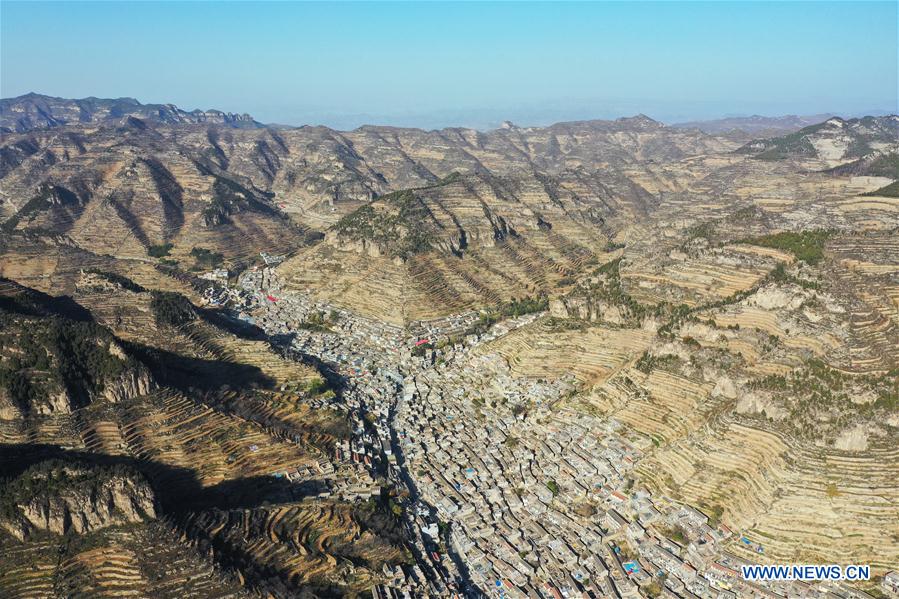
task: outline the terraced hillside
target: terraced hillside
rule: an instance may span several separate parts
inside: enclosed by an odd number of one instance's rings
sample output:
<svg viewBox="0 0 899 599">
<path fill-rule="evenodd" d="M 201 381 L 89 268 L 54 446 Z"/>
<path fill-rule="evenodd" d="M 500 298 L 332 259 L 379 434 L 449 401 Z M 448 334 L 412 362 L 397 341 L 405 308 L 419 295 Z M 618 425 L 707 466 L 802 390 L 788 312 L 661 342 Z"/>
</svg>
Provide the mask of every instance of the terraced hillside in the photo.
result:
<svg viewBox="0 0 899 599">
<path fill-rule="evenodd" d="M 630 303 L 612 301 L 607 284 L 591 320 L 558 320 L 531 332 L 519 331 L 498 348 L 514 368 L 530 359 L 538 347 L 542 369 L 532 364 L 523 371 L 557 377 L 566 371 L 577 374 L 596 353 L 630 346 L 630 354 L 605 367 L 601 377 L 588 379 L 581 393 L 570 400 L 577 409 L 619 422 L 648 453 L 637 467 L 638 478 L 654 490 L 696 506 L 764 544 L 767 559 L 818 562 L 841 554 L 846 559 L 868 560 L 884 569 L 896 561 L 895 536 L 887 523 L 896 520 L 896 460 L 899 339 L 895 326 L 896 304 L 890 293 L 899 271 L 890 255 L 893 236 L 870 232 L 865 236 L 837 235 L 826 238 L 819 261 L 800 237 L 753 238 L 750 242 L 778 245 L 776 252 L 760 254 L 771 269 L 723 298 L 724 292 L 672 310 L 623 275 Z M 614 332 L 628 343 L 588 343 L 610 323 L 623 328 Z M 572 311 L 571 299 L 562 298 L 556 310 L 560 316 L 585 316 Z M 660 280 L 671 280 L 665 261 L 654 263 Z M 735 542 L 733 550 L 748 557 L 753 553 Z M 632 320 L 621 319 L 622 310 L 629 305 Z M 557 373 L 546 372 L 546 364 L 560 364 Z M 568 348 L 573 337 L 580 344 L 573 353 Z M 861 268 L 849 255 L 872 266 Z M 804 257 L 797 261 L 781 252 Z M 514 338 L 530 338 L 526 345 Z"/>
<path fill-rule="evenodd" d="M 164 521 L 156 519 L 157 501 L 150 486 L 137 470 L 123 463 L 103 465 L 91 461 L 53 459 L 38 462 L 11 479 L 6 480 L 0 492 L 3 504 L 2 524 L 4 532 L 0 537 L 4 558 L 0 564 L 0 588 L 7 597 L 94 596 L 157 596 L 236 597 L 245 595 L 235 579 L 227 577 L 208 557 L 183 545 L 176 530 Z M 22 458 L 4 447 L 2 457 L 4 472 L 23 468 L 11 460 Z"/>
<path fill-rule="evenodd" d="M 190 536 L 206 541 L 214 548 L 221 547 L 256 557 L 248 574 L 265 580 L 265 585 L 289 595 L 292 589 L 310 586 L 334 593 L 360 593 L 369 589 L 380 580 L 380 566 L 408 559 L 401 550 L 380 535 L 393 535 L 400 538 L 402 533 L 386 518 L 384 523 L 377 522 L 376 507 L 367 504 L 355 509 L 350 505 L 326 502 L 301 502 L 273 507 L 226 511 L 217 510 L 191 514 L 182 525 Z M 360 562 L 370 564 L 369 568 L 359 568 Z M 248 541 L 246 531 L 250 531 L 252 541 Z M 386 523 L 389 528 L 380 528 Z"/>
<path fill-rule="evenodd" d="M 25 525 L 26 499 L 4 500 L 0 594 L 15 596 L 329 596 L 362 594 L 406 567 L 424 586 L 463 559 L 451 551 L 468 494 L 461 478 L 429 509 L 411 514 L 415 484 L 439 477 L 405 469 L 400 448 L 440 447 L 425 461 L 450 459 L 446 441 L 423 424 L 420 447 L 390 428 L 398 402 L 422 419 L 442 419 L 425 398 L 490 401 L 491 409 L 520 408 L 497 418 L 522 434 L 494 455 L 532 457 L 519 447 L 539 406 L 550 457 L 561 412 L 587 431 L 617 434 L 599 468 L 624 486 L 699 507 L 716 524 L 764 541 L 766 560 L 818 563 L 871 563 L 879 575 L 895 565 L 899 456 L 899 202 L 895 196 L 895 118 L 833 119 L 783 136 L 745 144 L 641 117 L 489 131 L 364 127 L 345 133 L 321 127 L 259 128 L 102 114 L 79 124 L 69 117 L 11 127 L 0 143 L 0 469 L 7 490 L 42 464 L 65 463 L 127 475 L 152 495 L 152 510 L 106 514 L 103 526 Z M 599 478 L 583 488 L 584 521 L 607 537 L 591 504 L 615 500 Z M 478 388 L 403 390 L 427 369 L 439 380 L 477 380 Z M 483 505 L 524 505 L 522 496 L 496 482 Z M 517 579 L 531 568 L 529 534 L 516 532 Z M 556 491 L 533 472 L 527 476 L 550 506 L 558 504 Z M 503 464 L 478 454 L 492 480 L 503 481 Z M 337 373 L 355 384 L 352 400 L 336 392 Z M 42 505 L 69 506 L 57 487 Z M 730 551 L 755 560 L 734 535 Z M 410 490 L 402 497 L 384 480 L 401 480 Z M 482 373 L 446 372 L 456 364 Z M 273 339 L 297 351 L 274 350 Z"/>
<path fill-rule="evenodd" d="M 654 491 L 695 506 L 765 545 L 766 559 L 785 561 L 868 560 L 887 570 L 896 561 L 894 532 L 896 459 L 899 338 L 895 289 L 899 270 L 894 241 L 899 220 L 892 202 L 863 195 L 885 181 L 853 172 L 797 173 L 774 162 L 719 163 L 717 170 L 662 197 L 651 218 L 622 227 L 596 265 L 591 263 L 550 295 L 550 315 L 484 347 L 483 353 L 499 353 L 519 375 L 551 379 L 574 375 L 581 383 L 580 392 L 565 401 L 577 411 L 616 423 L 645 453 L 636 470 L 638 481 Z M 758 554 L 737 541 L 730 549 L 747 559 L 758 560 Z"/>
<path fill-rule="evenodd" d="M 253 596 L 241 586 L 239 579 L 219 569 L 206 551 L 193 544 L 186 544 L 182 533 L 164 519 L 125 526 L 111 526 L 85 536 L 71 536 L 63 543 L 55 535 L 48 535 L 21 543 L 6 535 L 0 540 L 4 558 L 0 568 L 0 586 L 5 596 L 24 599 L 79 596 L 104 597 L 161 597 L 236 598 Z"/>
<path fill-rule="evenodd" d="M 15 166 L 3 174 L 2 182 L 5 198 L 2 207 L 5 231 L 13 235 L 39 237 L 101 255 L 155 262 L 158 258 L 170 264 L 181 262 L 185 268 L 196 266 L 189 253 L 197 247 L 225 254 L 229 261 L 249 261 L 259 250 L 278 251 L 291 250 L 304 242 L 306 233 L 277 211 L 270 194 L 227 176 L 210 161 L 181 152 L 148 126 L 133 124 L 118 128 L 63 133 L 49 132 L 30 139 L 34 153 L 17 156 Z M 3 141 L 15 145 L 14 136 Z"/>
<path fill-rule="evenodd" d="M 246 589 L 289 597 L 299 590 L 341 594 L 361 592 L 380 580 L 382 565 L 405 561 L 404 539 L 377 497 L 363 508 L 336 496 L 323 500 L 338 481 L 357 481 L 366 474 L 351 464 L 332 463 L 336 445 L 348 438 L 349 428 L 341 412 L 309 406 L 309 399 L 328 390 L 316 369 L 276 354 L 265 341 L 237 336 L 217 324 L 220 317 L 195 307 L 182 294 L 147 289 L 120 274 L 83 271 L 74 283 L 74 298 L 58 299 L 4 279 L 0 307 L 4 325 L 0 337 L 0 436 L 0 471 L 7 479 L 2 485 L 4 513 L 0 538 L 6 558 L 0 561 L 0 592 L 5 596 L 185 596 L 242 596 Z M 289 510 L 307 514 L 334 539 L 309 544 L 314 556 L 272 561 L 262 544 L 265 529 L 226 538 L 201 525 L 210 509 Z M 300 535 L 307 525 L 298 521 L 281 522 L 282 535 Z M 102 500 L 104 490 L 79 490 L 80 480 L 110 488 L 109 509 Z M 15 491 L 37 488 L 21 477 L 45 481 L 45 496 Z M 120 472 L 131 473 L 144 483 L 130 483 Z M 95 510 L 81 495 L 99 499 Z"/>
<path fill-rule="evenodd" d="M 343 217 L 326 235 L 325 243 L 301 252 L 278 268 L 296 288 L 313 287 L 322 298 L 396 322 L 415 320 L 490 305 L 516 297 L 546 293 L 597 260 L 597 250 L 608 245 L 607 221 L 635 218 L 650 211 L 654 198 L 626 180 L 610 178 L 602 203 L 579 196 L 577 175 L 555 178 L 518 178 L 498 179 L 484 175 L 454 176 L 432 186 L 396 192 L 382 197 Z M 380 297 L 385 303 L 372 303 L 372 297 Z"/>
<path fill-rule="evenodd" d="M 270 209 L 291 214 L 300 223 L 320 230 L 350 211 L 386 192 L 431 185 L 454 172 L 491 174 L 500 177 L 516 173 L 551 177 L 567 171 L 574 173 L 581 191 L 601 195 L 607 181 L 592 181 L 595 169 L 673 160 L 734 148 L 731 143 L 693 131 L 671 129 L 643 116 L 627 119 L 560 124 L 547 128 L 507 128 L 486 133 L 460 129 L 427 132 L 418 130 L 364 127 L 348 133 L 319 128 L 238 130 L 227 127 L 167 124 L 131 117 L 120 124 L 84 125 L 66 124 L 52 129 L 4 134 L 2 177 L 7 198 L 2 205 L 4 219 L 20 214 L 7 228 L 30 228 L 68 234 L 82 244 L 99 244 L 88 224 L 98 218 L 121 222 L 122 235 L 110 236 L 108 252 L 126 242 L 133 252 L 177 239 L 182 229 L 196 236 L 211 221 L 232 220 L 240 231 L 257 236 L 275 226 L 266 217 Z M 146 222 L 149 210 L 165 218 Z M 44 197 L 52 186 L 58 197 Z M 248 230 L 252 223 L 263 231 Z"/>
</svg>

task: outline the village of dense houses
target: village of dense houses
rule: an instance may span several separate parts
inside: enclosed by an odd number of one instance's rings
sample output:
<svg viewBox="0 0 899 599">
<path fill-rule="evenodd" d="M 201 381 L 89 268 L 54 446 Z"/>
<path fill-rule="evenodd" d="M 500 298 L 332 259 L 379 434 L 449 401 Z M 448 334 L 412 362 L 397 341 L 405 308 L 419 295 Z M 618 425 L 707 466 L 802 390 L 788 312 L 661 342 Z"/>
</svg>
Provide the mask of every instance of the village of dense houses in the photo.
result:
<svg viewBox="0 0 899 599">
<path fill-rule="evenodd" d="M 732 543 L 746 544 L 764 560 L 764 545 L 714 521 L 697 509 L 633 486 L 632 472 L 642 455 L 618 431 L 618 423 L 561 407 L 560 398 L 576 389 L 572 376 L 550 381 L 513 376 L 504 358 L 474 349 L 541 316 L 536 313 L 497 323 L 481 336 L 461 336 L 479 317 L 473 312 L 401 328 L 363 318 L 284 288 L 272 269 L 262 268 L 244 273 L 236 287 L 212 286 L 205 296 L 210 303 L 228 307 L 237 318 L 262 328 L 274 342 L 301 356 L 310 356 L 331 368 L 346 381 L 340 395 L 326 394 L 311 401 L 348 411 L 353 427 L 352 439 L 341 444 L 334 457 L 338 470 L 323 495 L 358 501 L 380 495 L 382 484 L 396 488 L 415 564 L 384 568 L 385 582 L 372 589 L 374 598 L 470 596 L 517 597 L 699 597 L 705 599 L 799 597 L 865 598 L 871 596 L 842 583 L 750 582 L 741 579 L 740 566 L 748 562 L 727 551 Z M 892 571 L 881 582 L 886 596 L 899 592 L 899 575 Z M 326 326 L 308 326 L 311 315 L 329 315 Z M 287 473 L 298 481 L 313 472 Z M 318 476 L 331 467 L 321 463 Z"/>
</svg>

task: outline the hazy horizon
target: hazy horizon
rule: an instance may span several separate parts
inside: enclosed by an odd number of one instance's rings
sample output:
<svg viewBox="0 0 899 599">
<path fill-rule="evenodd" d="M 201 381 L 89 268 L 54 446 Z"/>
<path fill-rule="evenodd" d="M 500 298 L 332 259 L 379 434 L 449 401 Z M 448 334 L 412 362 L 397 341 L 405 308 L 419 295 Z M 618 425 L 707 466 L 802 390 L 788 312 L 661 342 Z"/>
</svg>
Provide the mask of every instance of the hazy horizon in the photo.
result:
<svg viewBox="0 0 899 599">
<path fill-rule="evenodd" d="M 248 114 L 264 125 L 293 127 L 312 126 L 326 126 L 341 131 L 351 130 L 363 126 L 390 126 L 406 128 L 437 129 L 460 127 L 484 130 L 499 128 L 507 120 L 520 127 L 540 127 L 560 123 L 587 120 L 611 120 L 634 117 L 641 114 L 668 125 L 677 125 L 692 122 L 704 122 L 722 119 L 756 117 L 777 118 L 793 116 L 804 117 L 834 115 L 849 119 L 864 116 L 881 116 L 897 112 L 878 108 L 850 113 L 842 113 L 827 110 L 811 113 L 782 112 L 770 111 L 766 113 L 748 112 L 703 115 L 694 118 L 678 117 L 661 118 L 652 111 L 616 111 L 597 102 L 596 108 L 554 107 L 529 107 L 514 109 L 491 108 L 487 109 L 451 109 L 429 113 L 385 115 L 371 113 L 323 115 L 321 121 L 300 119 L 299 122 L 266 121 L 249 111 L 238 109 L 225 111 L 240 114 Z M 143 104 L 174 104 L 179 108 L 189 112 L 195 110 L 223 110 L 217 106 L 186 106 L 167 101 L 151 102 L 131 96 L 102 97 L 98 96 L 69 97 L 32 90 L 16 96 L 4 96 L 0 99 L 10 99 L 31 93 L 52 97 L 75 100 L 82 100 L 92 97 L 100 99 L 113 99 L 131 98 Z"/>
<path fill-rule="evenodd" d="M 834 113 L 846 117 L 897 112 L 897 7 L 895 2 L 707 3 L 496 4 L 294 3 L 28 3 L 3 1 L 0 23 L 0 97 L 14 97 L 31 91 L 58 97 L 133 97 L 144 103 L 173 103 L 186 110 L 198 108 L 247 113 L 263 123 L 299 126 L 306 124 L 351 129 L 366 123 L 431 129 L 458 125 L 487 130 L 506 120 L 528 127 L 572 120 L 617 118 L 642 113 L 666 123 L 755 115 L 774 116 Z"/>
</svg>

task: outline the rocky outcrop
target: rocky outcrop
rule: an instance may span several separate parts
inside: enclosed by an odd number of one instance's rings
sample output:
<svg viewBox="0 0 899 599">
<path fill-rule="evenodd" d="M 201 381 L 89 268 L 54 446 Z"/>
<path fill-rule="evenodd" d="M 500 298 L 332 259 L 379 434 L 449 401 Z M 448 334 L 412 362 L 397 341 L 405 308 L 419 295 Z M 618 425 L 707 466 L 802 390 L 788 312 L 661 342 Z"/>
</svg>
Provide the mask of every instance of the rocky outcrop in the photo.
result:
<svg viewBox="0 0 899 599">
<path fill-rule="evenodd" d="M 551 315 L 560 318 L 571 318 L 589 321 L 606 322 L 616 324 L 620 324 L 626 320 L 620 307 L 605 301 L 583 296 L 572 295 L 551 301 L 549 307 Z"/>
<path fill-rule="evenodd" d="M 92 465 L 66 463 L 54 460 L 37 464 L 18 477 L 4 484 L 0 491 L 3 509 L 0 526 L 20 540 L 25 540 L 38 530 L 62 535 L 71 532 L 82 534 L 110 526 L 139 522 L 156 517 L 156 501 L 153 491 L 142 475 L 125 467 L 104 467 Z"/>
<path fill-rule="evenodd" d="M 0 388 L 0 420 L 14 420 L 22 417 L 22 410 L 12 399 L 8 391 L 4 388 Z"/>
<path fill-rule="evenodd" d="M 787 410 L 767 394 L 756 392 L 749 392 L 741 395 L 738 400 L 735 406 L 735 410 L 737 414 L 759 414 L 776 421 L 782 420 L 788 416 Z"/>
<path fill-rule="evenodd" d="M 42 317 L 37 306 L 9 306 L 16 311 L 8 311 L 0 307 L 0 386 L 0 420 L 17 420 L 32 415 L 48 416 L 71 413 L 96 401 L 119 402 L 151 393 L 158 387 L 148 367 L 128 353 L 120 340 L 106 328 L 92 321 L 76 321 L 52 312 Z M 109 288 L 125 293 L 113 274 L 83 273 L 78 282 L 82 288 L 105 290 Z M 135 284 L 122 277 L 117 277 L 137 289 Z"/>
<path fill-rule="evenodd" d="M 141 367 L 125 371 L 116 379 L 105 384 L 101 396 L 108 401 L 115 403 L 129 399 L 149 394 L 158 388 L 158 386 L 146 368 L 141 366 Z"/>
<path fill-rule="evenodd" d="M 868 449 L 868 425 L 864 424 L 860 424 L 852 428 L 845 430 L 835 439 L 834 446 L 835 449 L 846 451 L 853 451 L 862 452 Z"/>
<path fill-rule="evenodd" d="M 71 413 L 73 402 L 68 393 L 65 389 L 61 389 L 54 393 L 48 393 L 44 401 L 33 405 L 34 411 L 41 415 L 60 414 L 66 414 Z"/>
<path fill-rule="evenodd" d="M 754 305 L 767 310 L 776 309 L 796 310 L 806 301 L 811 294 L 796 285 L 769 285 L 761 289 L 746 301 L 750 305 Z"/>
</svg>

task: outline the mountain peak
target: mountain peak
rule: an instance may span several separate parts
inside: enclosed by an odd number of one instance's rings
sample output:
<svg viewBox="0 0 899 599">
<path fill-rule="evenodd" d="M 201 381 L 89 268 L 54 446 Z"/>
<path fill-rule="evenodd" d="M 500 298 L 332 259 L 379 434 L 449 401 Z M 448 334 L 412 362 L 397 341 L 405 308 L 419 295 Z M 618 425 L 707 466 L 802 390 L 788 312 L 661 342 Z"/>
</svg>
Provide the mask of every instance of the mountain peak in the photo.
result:
<svg viewBox="0 0 899 599">
<path fill-rule="evenodd" d="M 663 124 L 642 113 L 641 113 L 631 117 L 624 117 L 617 119 L 617 122 L 642 128 L 659 128 L 664 126 Z"/>
</svg>

